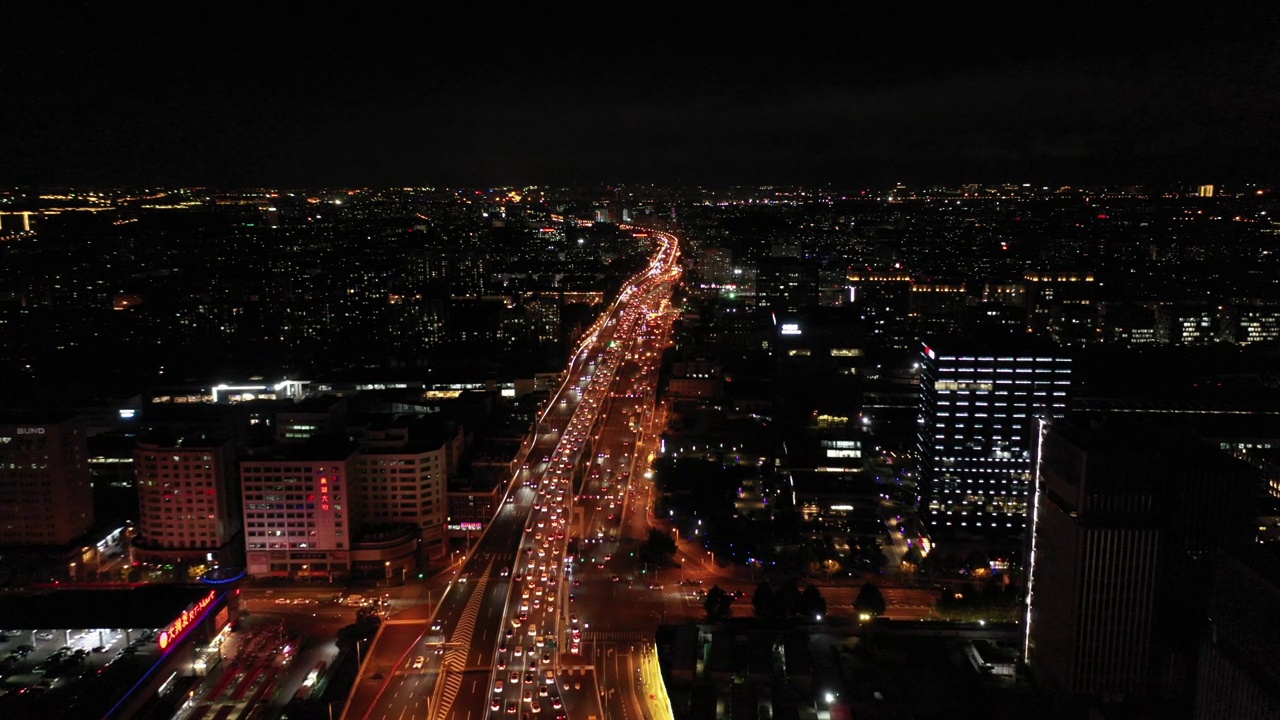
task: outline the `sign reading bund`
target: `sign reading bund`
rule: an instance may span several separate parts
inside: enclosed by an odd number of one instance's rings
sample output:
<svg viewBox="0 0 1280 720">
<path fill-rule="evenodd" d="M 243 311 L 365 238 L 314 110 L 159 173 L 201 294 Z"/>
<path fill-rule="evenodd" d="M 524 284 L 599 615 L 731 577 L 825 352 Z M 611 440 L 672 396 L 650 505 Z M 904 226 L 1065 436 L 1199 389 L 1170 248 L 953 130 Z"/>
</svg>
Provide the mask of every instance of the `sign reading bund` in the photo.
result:
<svg viewBox="0 0 1280 720">
<path fill-rule="evenodd" d="M 157 643 L 161 651 L 165 652 L 180 639 L 187 630 L 199 622 L 216 599 L 216 591 L 211 591 L 190 608 L 186 610 L 158 635 Z"/>
</svg>

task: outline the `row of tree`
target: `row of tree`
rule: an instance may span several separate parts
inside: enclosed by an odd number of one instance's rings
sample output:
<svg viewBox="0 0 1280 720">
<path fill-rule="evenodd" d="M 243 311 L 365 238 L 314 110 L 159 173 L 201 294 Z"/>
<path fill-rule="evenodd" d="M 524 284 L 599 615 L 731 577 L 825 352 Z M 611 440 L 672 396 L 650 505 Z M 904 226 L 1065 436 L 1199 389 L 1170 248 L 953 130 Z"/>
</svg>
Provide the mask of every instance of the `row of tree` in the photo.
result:
<svg viewBox="0 0 1280 720">
<path fill-rule="evenodd" d="M 753 594 L 751 601 L 755 617 L 788 623 L 814 618 L 819 619 L 826 614 L 827 604 L 819 589 L 810 584 L 801 592 L 794 582 L 786 583 L 776 589 L 767 582 L 761 582 Z M 708 621 L 715 622 L 731 617 L 735 596 L 716 585 L 709 590 L 704 600 L 704 607 Z"/>
<path fill-rule="evenodd" d="M 752 605 L 756 617 L 771 619 L 784 622 L 794 622 L 802 618 L 821 617 L 827 613 L 827 604 L 817 587 L 808 584 L 802 593 L 794 582 L 785 583 L 776 590 L 767 582 L 761 582 L 757 587 L 752 598 Z"/>
</svg>

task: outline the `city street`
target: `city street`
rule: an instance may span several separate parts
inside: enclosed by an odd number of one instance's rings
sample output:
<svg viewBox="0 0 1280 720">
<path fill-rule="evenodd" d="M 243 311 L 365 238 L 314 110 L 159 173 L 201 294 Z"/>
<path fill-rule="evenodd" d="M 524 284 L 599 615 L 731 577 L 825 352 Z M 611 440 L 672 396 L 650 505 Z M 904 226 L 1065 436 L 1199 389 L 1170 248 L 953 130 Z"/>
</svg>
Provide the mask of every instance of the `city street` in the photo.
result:
<svg viewBox="0 0 1280 720">
<path fill-rule="evenodd" d="M 574 476 L 589 466 L 603 438 L 587 432 L 601 416 L 607 422 L 614 413 L 601 407 L 632 346 L 632 334 L 645 311 L 636 308 L 656 307 L 670 292 L 676 254 L 674 238 L 664 237 L 652 265 L 625 288 L 607 313 L 598 320 L 570 362 L 561 385 L 548 404 L 526 463 L 513 477 L 502 506 L 443 591 L 438 607 L 425 619 L 420 608 L 403 609 L 379 632 L 342 717 L 393 720 L 424 717 L 469 720 L 483 716 L 486 708 L 497 708 L 496 717 L 522 707 L 538 712 L 542 701 L 557 709 L 561 703 L 554 657 L 573 641 L 554 605 L 569 603 L 568 582 L 556 583 L 562 570 L 547 563 L 565 554 Z M 656 376 L 656 363 L 648 363 L 651 385 Z M 551 670 L 551 681 L 533 674 Z M 547 632 L 533 635 L 539 625 Z"/>
</svg>

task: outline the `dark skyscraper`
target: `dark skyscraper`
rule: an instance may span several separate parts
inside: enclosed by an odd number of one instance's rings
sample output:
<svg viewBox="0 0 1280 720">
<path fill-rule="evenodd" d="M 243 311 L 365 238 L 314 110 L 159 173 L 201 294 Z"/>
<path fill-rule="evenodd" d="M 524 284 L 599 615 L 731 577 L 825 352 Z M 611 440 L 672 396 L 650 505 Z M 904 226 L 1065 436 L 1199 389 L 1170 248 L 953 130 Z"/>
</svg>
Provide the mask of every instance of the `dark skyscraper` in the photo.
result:
<svg viewBox="0 0 1280 720">
<path fill-rule="evenodd" d="M 33 415 L 19 415 L 0 419 L 0 545 L 64 545 L 77 539 L 91 527 L 94 518 L 85 430 L 76 416 L 40 417 Z"/>
<path fill-rule="evenodd" d="M 1184 436 L 1154 432 L 1137 424 L 1131 427 L 1095 424 L 1089 429 L 1058 421 L 1046 424 L 1040 444 L 1031 548 L 1025 659 L 1033 672 L 1061 691 L 1106 700 L 1162 700 L 1186 709 L 1194 672 L 1194 654 L 1205 609 L 1214 553 L 1222 547 L 1248 538 L 1248 506 L 1256 488 L 1254 470 L 1217 449 Z"/>
</svg>

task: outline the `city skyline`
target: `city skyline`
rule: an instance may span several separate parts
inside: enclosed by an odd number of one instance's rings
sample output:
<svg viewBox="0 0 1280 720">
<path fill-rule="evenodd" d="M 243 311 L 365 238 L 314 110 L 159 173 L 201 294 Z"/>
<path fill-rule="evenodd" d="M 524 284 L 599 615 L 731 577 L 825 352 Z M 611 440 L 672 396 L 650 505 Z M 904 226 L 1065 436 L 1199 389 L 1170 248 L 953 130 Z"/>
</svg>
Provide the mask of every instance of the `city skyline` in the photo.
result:
<svg viewBox="0 0 1280 720">
<path fill-rule="evenodd" d="M 1249 2 L 1205 5 L 691 6 L 116 4 L 79 1 L 9 6 L 0 29 L 0 74 L 6 85 L 0 147 L 0 626 L 0 717 L 65 720 L 807 720 L 928 717 L 955 720 L 1227 720 L 1280 717 L 1280 633 L 1272 617 L 1280 590 L 1280 149 L 1280 6 Z"/>
</svg>

